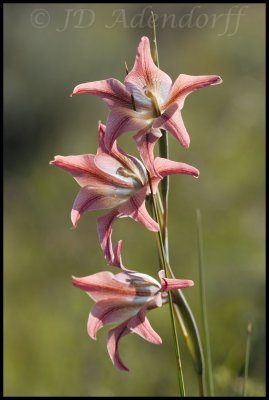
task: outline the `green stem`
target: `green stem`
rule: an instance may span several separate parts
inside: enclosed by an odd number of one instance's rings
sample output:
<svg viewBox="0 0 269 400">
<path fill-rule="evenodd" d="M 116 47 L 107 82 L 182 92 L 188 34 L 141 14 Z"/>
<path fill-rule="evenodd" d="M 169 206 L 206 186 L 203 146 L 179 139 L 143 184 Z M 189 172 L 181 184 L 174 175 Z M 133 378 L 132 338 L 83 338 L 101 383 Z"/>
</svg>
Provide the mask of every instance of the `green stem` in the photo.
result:
<svg viewBox="0 0 269 400">
<path fill-rule="evenodd" d="M 175 348 L 176 356 L 176 360 L 178 372 L 178 378 L 180 393 L 181 397 L 185 397 L 185 389 L 184 384 L 182 367 L 180 354 L 177 334 L 174 315 L 172 297 L 170 291 L 168 294 L 170 314 L 172 325 L 173 336 Z M 157 232 L 158 246 L 160 255 L 162 263 L 163 268 L 165 272 L 165 276 L 170 277 L 168 261 L 167 263 L 163 242 L 162 239 L 162 235 L 160 231 Z M 148 178 L 152 197 L 153 207 L 154 212 L 156 219 L 160 227 L 160 220 L 158 210 L 156 203 L 155 195 L 153 193 L 150 175 L 148 172 Z"/>
<path fill-rule="evenodd" d="M 206 373 L 206 377 L 208 392 L 210 397 L 214 397 L 214 393 L 213 374 L 211 354 L 210 343 L 210 338 L 209 333 L 207 312 L 206 301 L 205 278 L 204 273 L 205 269 L 204 264 L 203 243 L 201 214 L 199 209 L 196 210 L 197 222 L 198 245 L 199 251 L 198 249 L 199 261 L 199 270 L 200 292 L 200 298 L 202 321 L 204 338 L 205 346 L 205 355 Z"/>
<path fill-rule="evenodd" d="M 156 65 L 159 69 L 159 65 L 158 48 L 157 44 L 156 29 L 155 20 L 153 11 L 151 11 L 151 13 L 153 21 L 153 32 L 154 40 L 153 38 L 154 46 L 154 51 L 153 58 Z"/>
<path fill-rule="evenodd" d="M 248 376 L 249 365 L 250 353 L 251 338 L 252 332 L 252 325 L 250 321 L 247 328 L 247 340 L 246 347 L 245 362 L 244 377 L 242 395 L 244 397 L 246 397 L 246 391 Z"/>
<path fill-rule="evenodd" d="M 190 308 L 181 290 L 177 290 L 173 292 L 174 310 L 176 316 L 188 349 L 193 359 L 198 378 L 200 395 L 203 396 L 205 392 L 204 387 L 204 362 L 203 351 L 198 329 L 194 318 Z M 162 202 L 159 196 L 157 198 L 158 202 L 163 204 L 157 208 L 163 210 L 162 214 L 161 237 L 164 246 L 161 246 L 158 242 L 158 248 L 162 247 L 165 253 L 165 257 L 169 271 L 169 276 L 174 277 L 173 272 L 169 263 L 168 229 L 168 207 L 169 185 L 169 178 L 168 177 L 163 178 L 161 182 L 161 192 Z M 166 130 L 161 130 L 162 136 L 159 141 L 159 148 L 160 156 L 168 159 L 169 155 L 168 138 Z M 155 64 L 159 67 L 159 62 L 154 13 L 151 12 L 153 20 L 154 46 L 154 51 L 153 56 Z"/>
<path fill-rule="evenodd" d="M 169 177 L 167 176 L 162 179 L 161 184 L 161 192 L 163 207 L 163 227 L 162 232 L 164 245 L 166 253 L 167 259 L 169 260 L 168 234 L 168 209 L 169 187 Z M 169 157 L 169 149 L 168 136 L 166 131 L 162 129 L 161 128 L 162 136 L 159 141 L 159 147 L 160 157 L 168 159 Z"/>
<path fill-rule="evenodd" d="M 180 328 L 187 347 L 194 363 L 195 370 L 197 374 L 200 397 L 205 397 L 204 368 L 204 362 L 203 351 L 198 329 L 193 315 L 191 310 L 185 297 L 180 289 L 173 292 L 173 300 L 176 312 L 177 320 Z M 175 277 L 171 269 L 171 277 Z"/>
<path fill-rule="evenodd" d="M 162 179 L 161 184 L 161 192 L 163 208 L 163 216 L 162 237 L 163 241 L 167 260 L 169 260 L 168 236 L 168 207 L 169 185 L 169 177 L 167 176 Z M 167 132 L 161 128 L 162 136 L 160 139 L 159 143 L 160 157 L 168 159 L 169 155 L 168 139 Z M 159 69 L 158 45 L 157 44 L 156 29 L 155 20 L 153 11 L 151 11 L 153 22 L 153 37 L 154 47 L 153 58 L 156 65 Z M 158 114 L 161 115 L 161 113 Z"/>
</svg>

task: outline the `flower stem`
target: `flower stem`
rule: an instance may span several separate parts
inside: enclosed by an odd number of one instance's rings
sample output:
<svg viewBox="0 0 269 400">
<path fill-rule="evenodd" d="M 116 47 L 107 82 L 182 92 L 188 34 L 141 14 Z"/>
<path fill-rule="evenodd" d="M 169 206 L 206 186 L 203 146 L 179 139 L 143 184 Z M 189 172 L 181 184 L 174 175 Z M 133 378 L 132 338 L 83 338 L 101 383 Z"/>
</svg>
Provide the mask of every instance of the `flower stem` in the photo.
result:
<svg viewBox="0 0 269 400">
<path fill-rule="evenodd" d="M 188 304 L 181 290 L 179 289 L 174 291 L 173 290 L 174 312 L 180 327 L 188 349 L 194 362 L 198 378 L 199 390 L 201 396 L 204 396 L 205 392 L 204 383 L 204 356 L 198 329 L 194 317 Z M 159 215 L 159 220 L 162 220 L 161 231 L 161 236 L 158 241 L 158 250 L 162 249 L 164 252 L 164 258 L 166 261 L 170 276 L 174 277 L 172 269 L 169 263 L 168 229 L 168 208 L 169 186 L 169 176 L 162 178 L 161 185 L 161 194 L 162 200 L 157 195 L 157 201 L 159 204 L 158 210 L 162 209 L 161 218 Z M 167 159 L 169 156 L 169 148 L 167 132 L 161 129 L 162 135 L 159 141 L 159 150 L 160 156 Z M 154 13 L 151 11 L 153 22 L 154 45 L 153 60 L 159 69 L 159 62 Z M 161 240 L 164 245 L 161 246 Z M 155 205 L 155 209 L 157 209 L 156 204 Z"/>
<path fill-rule="evenodd" d="M 178 378 L 180 393 L 180 397 L 185 397 L 185 389 L 184 384 L 182 367 L 180 354 L 177 334 L 173 307 L 172 296 L 170 292 L 168 294 L 170 314 L 171 318 L 173 335 L 176 354 L 176 358 L 178 373 Z M 157 232 L 158 246 L 162 263 L 163 268 L 165 272 L 165 276 L 168 277 L 170 276 L 169 267 L 166 257 L 161 232 Z M 154 212 L 156 219 L 160 227 L 160 220 L 156 202 L 155 196 L 152 189 L 150 174 L 148 172 L 148 178 L 152 197 L 153 207 Z"/>
<path fill-rule="evenodd" d="M 165 250 L 168 261 L 169 259 L 168 234 L 168 208 L 169 186 L 169 176 L 167 176 L 162 179 L 161 184 L 161 192 L 163 207 L 163 226 L 162 233 Z M 168 159 L 169 157 L 169 149 L 168 136 L 166 131 L 162 129 L 161 128 L 162 136 L 159 142 L 159 147 L 160 157 Z"/>
</svg>

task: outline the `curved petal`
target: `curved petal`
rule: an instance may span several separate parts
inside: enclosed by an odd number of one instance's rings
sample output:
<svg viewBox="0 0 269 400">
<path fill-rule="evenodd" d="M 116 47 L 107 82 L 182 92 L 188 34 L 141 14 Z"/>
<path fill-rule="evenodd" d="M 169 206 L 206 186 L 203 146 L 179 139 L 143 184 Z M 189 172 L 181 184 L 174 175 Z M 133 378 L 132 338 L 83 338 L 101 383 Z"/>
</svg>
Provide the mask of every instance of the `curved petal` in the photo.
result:
<svg viewBox="0 0 269 400">
<path fill-rule="evenodd" d="M 50 165 L 56 166 L 70 173 L 79 184 L 82 187 L 90 183 L 89 179 L 92 172 L 93 166 L 94 155 L 90 154 L 85 154 L 81 155 L 77 155 L 65 156 L 58 155 L 54 157 L 54 160 L 50 161 Z"/>
<path fill-rule="evenodd" d="M 141 293 L 141 295 L 153 296 L 158 292 L 161 287 L 159 282 L 154 278 L 147 274 L 141 273 L 134 271 L 125 271 L 123 272 L 118 273 L 113 277 L 118 281 L 124 283 L 128 285 L 135 286 Z"/>
<path fill-rule="evenodd" d="M 126 167 L 129 171 L 135 175 L 134 178 L 138 179 L 143 186 L 146 179 L 146 172 L 144 167 L 142 163 L 136 158 L 128 154 L 122 149 L 118 145 L 116 141 L 114 143 L 112 147 L 110 153 L 105 146 L 104 141 L 106 127 L 99 122 L 99 148 L 98 146 L 97 154 L 94 159 L 95 164 L 100 168 L 105 171 L 110 171 L 111 174 L 116 175 L 117 173 L 117 177 L 125 181 L 134 183 L 130 173 L 125 176 L 119 173 L 119 169 L 123 169 Z"/>
<path fill-rule="evenodd" d="M 121 281 L 115 277 L 110 271 L 106 271 L 83 277 L 72 277 L 72 283 L 74 286 L 83 290 L 96 302 L 107 300 L 115 299 L 122 302 L 122 303 L 133 302 L 136 295 L 137 297 L 137 292 L 135 288 L 131 286 L 128 282 Z"/>
<path fill-rule="evenodd" d="M 106 153 L 98 152 L 94 159 L 94 161 L 97 167 L 103 171 L 117 177 L 117 171 L 121 168 L 123 168 L 123 165 L 115 158 L 113 156 Z M 123 178 L 119 176 L 120 179 Z"/>
<path fill-rule="evenodd" d="M 167 292 L 171 290 L 184 288 L 194 286 L 194 282 L 191 280 L 180 279 L 176 279 L 166 278 L 163 270 L 161 270 L 160 272 L 159 270 L 159 275 L 161 282 L 161 286 L 162 286 L 161 290 L 163 293 L 163 291 Z"/>
<path fill-rule="evenodd" d="M 154 331 L 146 317 L 147 308 L 145 306 L 133 317 L 127 322 L 127 327 L 133 332 L 137 334 L 143 338 L 144 339 L 154 344 L 159 344 L 163 343 L 159 335 Z"/>
<path fill-rule="evenodd" d="M 184 174 L 191 175 L 195 177 L 199 177 L 199 170 L 194 167 L 186 163 L 176 162 L 168 159 L 157 157 L 154 161 L 155 168 L 158 172 L 161 177 L 163 177 L 174 174 Z"/>
<path fill-rule="evenodd" d="M 99 119 L 98 124 L 98 144 L 97 155 L 100 152 L 108 153 L 104 141 L 106 127 Z"/>
<path fill-rule="evenodd" d="M 119 355 L 119 350 L 118 348 L 120 339 L 131 332 L 127 327 L 125 322 L 119 326 L 109 331 L 107 343 L 107 349 L 110 357 L 114 366 L 120 370 L 128 372 L 129 370 L 124 364 L 121 359 Z"/>
<path fill-rule="evenodd" d="M 131 131 L 138 130 L 150 125 L 152 121 L 152 118 L 149 118 L 147 114 L 139 113 L 133 110 L 126 109 L 122 107 L 118 107 L 111 111 L 108 117 L 106 131 L 104 139 L 106 148 L 110 151 L 116 139 L 123 133 Z"/>
<path fill-rule="evenodd" d="M 115 141 L 111 150 L 111 154 L 116 158 L 128 169 L 135 175 L 135 176 L 140 182 L 143 186 L 147 178 L 147 174 L 144 165 L 135 157 L 129 154 L 128 154 L 122 149 L 118 145 L 116 141 Z"/>
<path fill-rule="evenodd" d="M 99 97 L 103 99 L 103 100 L 111 109 L 117 106 L 132 108 L 131 98 L 130 94 L 126 89 L 126 87 L 119 81 L 115 79 L 109 79 L 105 80 L 97 81 L 85 83 L 80 84 L 75 87 L 71 96 L 73 95 L 85 93 L 94 95 Z"/>
<path fill-rule="evenodd" d="M 159 226 L 157 222 L 150 216 L 146 208 L 145 204 L 145 200 L 147 191 L 147 187 L 143 188 L 136 193 L 126 202 L 118 207 L 118 211 L 124 216 L 127 216 L 132 218 L 143 225 L 151 231 L 155 232 L 159 231 Z"/>
<path fill-rule="evenodd" d="M 187 131 L 183 122 L 179 106 L 174 102 L 170 107 L 168 107 L 164 113 L 153 122 L 153 128 L 163 128 L 167 130 L 174 135 L 177 140 L 181 143 L 183 147 L 188 148 L 190 143 L 190 139 Z"/>
<path fill-rule="evenodd" d="M 81 155 L 61 156 L 59 155 L 55 156 L 54 160 L 49 163 L 52 165 L 54 165 L 70 173 L 79 184 L 79 185 L 83 187 L 85 186 L 100 187 L 104 188 L 107 184 L 110 188 L 113 184 L 116 186 L 132 189 L 132 185 L 128 180 L 124 180 L 119 176 L 114 175 L 102 169 L 98 168 L 95 162 L 95 156 L 91 154 L 85 154 Z"/>
<path fill-rule="evenodd" d="M 99 329 L 108 324 L 113 323 L 121 323 L 131 318 L 136 315 L 141 307 L 141 305 L 135 305 L 130 301 L 129 303 L 123 299 L 119 298 L 120 299 L 114 299 L 104 300 L 96 303 L 93 308 L 89 316 L 87 325 L 87 329 L 88 333 L 91 338 L 96 339 L 96 335 Z"/>
<path fill-rule="evenodd" d="M 146 340 L 154 344 L 161 344 L 162 341 L 159 335 L 154 331 L 145 315 L 147 311 L 144 307 L 139 313 L 128 321 L 113 329 L 109 331 L 107 346 L 108 352 L 112 361 L 113 365 L 119 369 L 125 371 L 129 371 L 122 361 L 119 354 L 119 342 L 122 337 L 132 332 L 137 334 Z"/>
<path fill-rule="evenodd" d="M 157 142 L 162 135 L 159 129 L 153 129 L 147 130 L 146 129 L 139 131 L 134 137 L 138 150 L 143 161 L 145 165 L 151 176 L 155 175 L 160 177 L 157 170 L 156 169 L 154 163 L 154 148 Z"/>
<path fill-rule="evenodd" d="M 147 91 L 152 93 L 157 98 L 158 104 L 162 106 L 166 100 L 171 89 L 172 83 L 171 78 L 164 72 L 157 67 L 154 63 L 151 55 L 149 38 L 145 37 L 142 37 L 137 49 L 137 53 L 134 66 L 125 79 L 125 84 L 129 91 L 134 97 L 136 106 L 146 108 L 152 108 L 151 99 L 146 95 Z"/>
<path fill-rule="evenodd" d="M 81 189 L 78 194 L 73 205 L 71 213 L 71 220 L 75 228 L 82 214 L 91 210 L 104 209 L 108 209 L 113 208 L 119 205 L 123 201 L 117 195 L 113 194 L 114 190 L 113 186 L 106 185 L 102 188 L 94 188 L 91 186 L 86 186 Z"/>
<path fill-rule="evenodd" d="M 113 265 L 127 271 L 127 270 L 123 265 L 121 255 L 122 245 L 123 241 L 121 240 L 119 240 L 113 247 Z"/>
<path fill-rule="evenodd" d="M 116 245 L 113 247 L 111 238 L 112 234 L 112 225 L 115 220 L 120 217 L 120 214 L 116 208 L 109 213 L 97 219 L 97 227 L 100 244 L 104 254 L 104 256 L 109 265 L 118 267 L 124 270 L 127 270 L 122 263 L 121 257 L 122 241 L 118 241 Z"/>
<path fill-rule="evenodd" d="M 180 74 L 177 79 L 174 83 L 166 103 L 164 106 L 166 108 L 170 105 L 175 102 L 179 105 L 179 109 L 182 109 L 186 96 L 195 90 L 211 85 L 216 85 L 222 83 L 222 80 L 219 76 L 215 75 L 189 76 L 191 75 Z"/>
</svg>

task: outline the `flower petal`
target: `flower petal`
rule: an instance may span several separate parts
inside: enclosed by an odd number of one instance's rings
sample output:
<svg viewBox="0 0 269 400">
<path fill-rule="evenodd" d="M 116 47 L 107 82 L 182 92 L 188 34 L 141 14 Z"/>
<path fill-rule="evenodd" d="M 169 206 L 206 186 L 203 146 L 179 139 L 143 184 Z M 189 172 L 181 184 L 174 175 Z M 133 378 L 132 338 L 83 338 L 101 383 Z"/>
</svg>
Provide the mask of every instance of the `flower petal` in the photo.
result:
<svg viewBox="0 0 269 400">
<path fill-rule="evenodd" d="M 111 109 L 117 106 L 132 108 L 131 98 L 130 94 L 126 89 L 124 85 L 119 81 L 115 79 L 108 79 L 104 80 L 80 84 L 75 87 L 71 96 L 77 94 L 85 93 L 94 95 L 102 98 L 103 100 Z"/>
<path fill-rule="evenodd" d="M 147 113 L 139 113 L 133 110 L 131 110 L 121 107 L 117 107 L 111 111 L 108 117 L 106 131 L 104 140 L 106 148 L 110 151 L 115 140 L 123 133 L 130 131 L 139 130 L 146 127 L 150 125 L 152 118 L 149 117 Z"/>
<path fill-rule="evenodd" d="M 156 157 L 154 161 L 154 165 L 160 176 L 163 177 L 174 174 L 184 174 L 191 175 L 195 177 L 199 177 L 199 170 L 194 167 L 190 165 L 185 163 L 177 162 L 167 159 L 158 157 Z"/>
<path fill-rule="evenodd" d="M 97 167 L 95 160 L 95 156 L 91 154 L 85 154 L 81 155 L 61 156 L 59 155 L 55 156 L 54 160 L 49 163 L 52 165 L 54 165 L 70 173 L 79 184 L 79 185 L 83 187 L 85 186 L 100 187 L 104 188 L 107 184 L 110 188 L 112 184 L 113 185 L 125 188 L 132 188 L 130 182 L 122 180 L 120 176 L 116 176 L 105 171 Z"/>
<path fill-rule="evenodd" d="M 131 300 L 127 303 L 127 298 L 122 299 L 121 298 L 117 299 L 110 299 L 97 302 L 94 306 L 89 316 L 87 326 L 87 330 L 89 335 L 92 339 L 96 339 L 96 335 L 99 329 L 106 325 L 110 323 L 121 323 L 131 318 L 136 315 L 141 307 L 141 305 L 135 305 Z"/>
<path fill-rule="evenodd" d="M 133 332 L 137 334 L 143 338 L 144 339 L 154 344 L 159 344 L 163 343 L 159 335 L 154 331 L 146 317 L 146 315 L 147 309 L 145 305 L 138 313 L 127 322 L 127 327 Z"/>
<path fill-rule="evenodd" d="M 177 79 L 174 83 L 166 103 L 164 107 L 166 108 L 175 102 L 178 104 L 180 111 L 184 104 L 186 96 L 195 90 L 211 85 L 216 85 L 222 83 L 222 79 L 218 76 L 214 75 L 197 76 L 193 76 L 182 74 L 180 74 Z"/>
<path fill-rule="evenodd" d="M 143 225 L 151 231 L 155 232 L 159 231 L 159 226 L 157 222 L 150 216 L 146 208 L 145 204 L 145 200 L 147 191 L 147 187 L 144 187 L 136 193 L 126 202 L 118 207 L 119 212 L 124 216 L 128 216 L 132 218 Z"/>
<path fill-rule="evenodd" d="M 117 299 L 123 302 L 133 302 L 135 297 L 137 294 L 136 288 L 131 286 L 128 282 L 121 281 L 115 277 L 110 271 L 105 271 L 84 277 L 72 277 L 72 284 L 77 287 L 84 291 L 95 301 L 101 301 L 106 300 Z"/>
<path fill-rule="evenodd" d="M 116 196 L 113 192 L 114 186 L 104 185 L 103 188 L 95 188 L 91 186 L 86 186 L 81 189 L 78 194 L 73 205 L 71 213 L 71 220 L 75 228 L 82 214 L 91 210 L 104 209 L 108 209 L 113 208 L 119 205 L 123 200 Z"/>
<path fill-rule="evenodd" d="M 194 282 L 192 280 L 180 279 L 176 279 L 166 278 L 163 270 L 161 270 L 160 272 L 159 270 L 159 275 L 161 282 L 161 287 L 162 285 L 161 291 L 163 292 L 167 292 L 171 290 L 184 288 L 194 286 Z"/>
<path fill-rule="evenodd" d="M 115 281 L 113 273 L 108 271 L 102 271 L 104 272 L 99 272 L 95 274 L 84 277 L 72 277 L 72 284 L 76 287 L 81 289 L 88 293 L 91 298 L 95 301 L 105 300 L 105 299 L 109 298 L 114 295 L 114 297 L 119 297 L 119 294 L 114 289 L 118 289 L 119 292 L 119 286 Z"/>
<path fill-rule="evenodd" d="M 94 167 L 94 155 L 90 154 L 85 154 L 81 155 L 77 155 L 65 156 L 58 155 L 54 157 L 54 160 L 50 161 L 50 165 L 56 166 L 70 173 L 75 179 L 82 187 L 92 182 L 91 181 L 90 174 L 91 174 Z"/>
<path fill-rule="evenodd" d="M 174 103 L 168 107 L 164 113 L 153 122 L 153 128 L 163 128 L 167 130 L 175 136 L 177 140 L 181 143 L 183 147 L 188 148 L 190 143 L 190 139 L 187 131 L 183 122 L 181 114 L 180 109 L 177 103 Z"/>
<path fill-rule="evenodd" d="M 138 47 L 135 63 L 133 68 L 124 80 L 125 84 L 129 91 L 134 97 L 136 107 L 147 108 L 152 108 L 151 99 L 145 94 L 148 90 L 156 97 L 159 105 L 162 106 L 167 99 L 169 93 L 172 85 L 171 78 L 164 72 L 159 69 L 154 63 L 151 55 L 149 38 L 145 37 L 142 37 Z"/>
<path fill-rule="evenodd" d="M 120 214 L 116 208 L 109 213 L 97 219 L 97 227 L 100 244 L 104 254 L 106 260 L 109 265 L 118 267 L 122 269 L 127 270 L 122 264 L 121 257 L 122 241 L 118 241 L 116 245 L 113 248 L 111 239 L 112 233 L 112 225 L 115 220 L 120 217 Z"/>
<path fill-rule="evenodd" d="M 128 372 L 129 370 L 124 364 L 121 359 L 119 355 L 119 352 L 118 348 L 120 339 L 131 332 L 126 326 L 126 323 L 124 323 L 109 331 L 107 343 L 107 346 L 108 352 L 114 366 L 120 370 Z"/>
<path fill-rule="evenodd" d="M 122 337 L 132 332 L 137 334 L 146 340 L 154 344 L 161 344 L 162 341 L 159 335 L 154 331 L 145 315 L 148 309 L 143 308 L 139 313 L 128 321 L 113 329 L 109 331 L 107 346 L 108 352 L 114 366 L 121 370 L 125 371 L 129 371 L 122 361 L 119 355 L 119 342 Z"/>
<path fill-rule="evenodd" d="M 144 296 L 145 295 L 155 295 L 157 291 L 158 292 L 161 287 L 159 282 L 154 278 L 147 274 L 141 273 L 134 271 L 132 271 L 128 270 L 130 271 L 126 271 L 118 273 L 113 278 L 117 280 L 117 281 L 139 288 L 139 292 L 142 292 Z"/>
<path fill-rule="evenodd" d="M 146 179 L 146 172 L 144 167 L 142 163 L 136 158 L 128 154 L 122 149 L 118 145 L 116 141 L 114 143 L 109 153 L 104 143 L 105 131 L 106 127 L 99 122 L 99 146 L 97 152 L 97 154 L 94 159 L 96 165 L 100 168 L 105 171 L 110 171 L 111 174 L 117 174 L 118 178 L 128 182 L 131 181 L 133 184 L 133 180 L 131 177 L 120 175 L 118 172 L 119 168 L 126 168 L 130 170 L 137 178 L 143 185 Z"/>
<path fill-rule="evenodd" d="M 159 139 L 162 135 L 159 129 L 151 129 L 149 130 L 145 129 L 140 131 L 134 136 L 140 156 L 142 159 L 145 165 L 151 176 L 155 176 L 153 175 L 159 176 L 158 172 L 155 168 L 154 161 L 154 149 L 155 145 Z"/>
</svg>

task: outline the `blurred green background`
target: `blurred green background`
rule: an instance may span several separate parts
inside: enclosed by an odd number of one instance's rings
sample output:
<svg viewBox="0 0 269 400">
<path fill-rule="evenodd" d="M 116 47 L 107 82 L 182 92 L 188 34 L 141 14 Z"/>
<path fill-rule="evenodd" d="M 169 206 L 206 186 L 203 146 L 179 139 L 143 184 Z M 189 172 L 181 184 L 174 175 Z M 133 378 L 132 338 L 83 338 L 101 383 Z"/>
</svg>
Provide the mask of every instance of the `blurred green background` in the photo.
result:
<svg viewBox="0 0 269 400">
<path fill-rule="evenodd" d="M 131 334 L 121 342 L 121 355 L 131 371 L 128 375 L 113 368 L 106 350 L 107 328 L 101 330 L 96 343 L 87 336 L 86 321 L 93 302 L 82 292 L 71 286 L 71 275 L 83 276 L 107 269 L 99 245 L 95 226 L 97 217 L 102 211 L 89 213 L 82 218 L 76 231 L 71 229 L 70 210 L 79 187 L 67 173 L 47 165 L 54 155 L 95 153 L 97 142 L 97 121 L 106 121 L 107 109 L 100 99 L 85 95 L 70 98 L 73 87 L 79 83 L 110 78 L 124 79 L 124 60 L 132 68 L 138 43 L 142 35 L 153 36 L 149 21 L 151 8 L 158 15 L 157 30 L 161 68 L 175 80 L 179 73 L 194 75 L 219 74 L 225 83 L 198 91 L 188 97 L 183 110 L 183 117 L 191 138 L 190 150 L 184 150 L 170 134 L 170 158 L 195 165 L 201 174 L 198 180 L 185 176 L 171 177 L 169 228 L 171 263 L 177 276 L 194 280 L 197 284 L 184 292 L 200 325 L 200 316 L 196 224 L 195 209 L 201 209 L 203 224 L 208 311 L 216 392 L 218 396 L 240 395 L 242 385 L 247 323 L 253 321 L 253 331 L 248 388 L 248 395 L 261 396 L 265 394 L 265 81 L 265 5 L 237 4 L 74 4 L 4 4 L 4 165 L 4 395 L 13 396 L 175 396 L 178 392 L 170 319 L 167 307 L 152 311 L 149 318 L 153 326 L 163 339 L 163 346 L 154 346 Z M 123 259 L 126 266 L 156 276 L 158 264 L 154 235 L 129 219 L 122 219 L 115 225 L 113 240 L 124 238 Z M 184 376 L 187 395 L 198 395 L 198 390 L 190 358 L 180 338 Z M 121 145 L 128 151 L 137 153 L 130 134 L 120 138 Z"/>
</svg>

